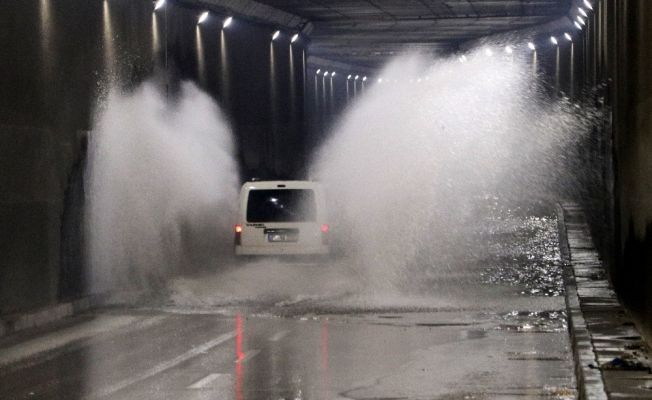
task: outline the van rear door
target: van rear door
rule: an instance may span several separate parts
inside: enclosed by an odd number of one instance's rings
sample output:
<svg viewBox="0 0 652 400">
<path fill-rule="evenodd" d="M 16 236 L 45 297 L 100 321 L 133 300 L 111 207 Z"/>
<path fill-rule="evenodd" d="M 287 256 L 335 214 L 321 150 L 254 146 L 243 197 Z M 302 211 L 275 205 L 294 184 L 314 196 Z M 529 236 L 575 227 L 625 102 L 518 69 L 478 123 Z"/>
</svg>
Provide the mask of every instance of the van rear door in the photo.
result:
<svg viewBox="0 0 652 400">
<path fill-rule="evenodd" d="M 315 246 L 321 244 L 321 234 L 318 221 L 316 197 L 313 189 L 294 188 L 280 189 L 261 189 L 251 189 L 247 196 L 246 215 L 247 226 L 255 229 L 247 229 L 248 234 L 242 237 L 242 246 Z"/>
</svg>

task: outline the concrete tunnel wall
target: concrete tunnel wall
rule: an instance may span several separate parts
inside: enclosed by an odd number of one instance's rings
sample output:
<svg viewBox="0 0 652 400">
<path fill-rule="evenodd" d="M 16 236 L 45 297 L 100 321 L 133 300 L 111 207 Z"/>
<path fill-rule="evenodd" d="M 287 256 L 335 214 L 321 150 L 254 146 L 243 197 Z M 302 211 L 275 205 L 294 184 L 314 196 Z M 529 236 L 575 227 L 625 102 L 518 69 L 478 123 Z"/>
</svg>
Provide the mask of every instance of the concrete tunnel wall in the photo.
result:
<svg viewBox="0 0 652 400">
<path fill-rule="evenodd" d="M 610 144 L 608 150 L 612 159 L 604 161 L 613 165 L 612 174 L 607 169 L 604 178 L 612 201 L 604 208 L 593 209 L 594 213 L 602 214 L 602 219 L 593 219 L 594 236 L 601 240 L 602 253 L 609 266 L 610 276 L 618 294 L 631 311 L 648 340 L 652 337 L 652 255 L 652 45 L 652 4 L 646 0 L 608 0 L 599 2 L 596 12 L 588 22 L 584 71 L 587 85 L 602 87 L 599 100 L 604 102 L 605 119 L 602 128 L 602 141 Z"/>
<path fill-rule="evenodd" d="M 305 153 L 303 114 L 304 41 L 291 45 L 287 34 L 270 44 L 275 27 L 235 20 L 230 29 L 224 31 L 225 50 L 220 39 L 223 16 L 214 14 L 197 32 L 197 18 L 202 10 L 188 8 L 172 1 L 167 2 L 167 26 L 164 12 L 153 13 L 153 2 L 149 0 L 66 0 L 7 0 L 2 3 L 0 18 L 0 46 L 3 50 L 3 61 L 0 66 L 0 249 L 3 259 L 0 265 L 0 315 L 25 311 L 83 295 L 83 230 L 81 224 L 83 197 L 82 173 L 87 132 L 92 129 L 93 112 L 113 83 L 127 91 L 146 79 L 166 80 L 166 48 L 170 90 L 173 94 L 181 80 L 192 80 L 218 101 L 230 119 L 240 149 L 238 157 L 243 178 L 250 176 L 291 176 L 302 171 Z M 198 52 L 197 39 L 202 41 L 202 51 Z M 288 151 L 293 157 L 280 157 Z"/>
<path fill-rule="evenodd" d="M 623 54 L 627 71 L 623 71 L 618 87 L 617 100 L 622 102 L 620 111 L 615 122 L 614 137 L 616 148 L 616 163 L 618 172 L 615 182 L 618 228 L 617 238 L 618 260 L 614 270 L 614 280 L 620 290 L 622 296 L 634 311 L 643 326 L 648 339 L 652 337 L 652 76 L 652 4 L 641 0 L 627 2 L 625 6 L 630 18 L 623 27 L 625 31 L 619 38 L 623 46 L 631 40 L 632 47 L 630 52 Z"/>
</svg>

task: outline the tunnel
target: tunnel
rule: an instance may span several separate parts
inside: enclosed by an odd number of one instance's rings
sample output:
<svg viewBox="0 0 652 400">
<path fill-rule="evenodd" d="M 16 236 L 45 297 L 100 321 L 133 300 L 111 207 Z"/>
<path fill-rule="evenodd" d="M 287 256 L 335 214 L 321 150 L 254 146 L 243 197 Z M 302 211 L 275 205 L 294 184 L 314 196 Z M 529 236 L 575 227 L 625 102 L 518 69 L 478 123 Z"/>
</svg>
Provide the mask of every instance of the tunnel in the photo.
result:
<svg viewBox="0 0 652 400">
<path fill-rule="evenodd" d="M 558 270 L 544 272 L 546 285 L 519 291 L 566 297 L 566 303 L 535 310 L 570 332 L 571 398 L 615 398 L 622 390 L 609 370 L 646 369 L 620 354 L 604 353 L 585 363 L 583 348 L 600 353 L 600 335 L 592 336 L 592 317 L 619 321 L 613 337 L 636 338 L 635 348 L 645 349 L 652 334 L 652 83 L 652 4 L 645 0 L 310 0 L 4 0 L 0 6 L 0 172 L 2 192 L 0 199 L 0 350 L 6 346 L 7 361 L 0 357 L 0 380 L 7 378 L 6 398 L 26 398 L 10 348 L 48 330 L 109 317 L 103 313 L 122 308 L 146 314 L 109 321 L 117 326 L 132 320 L 146 325 L 167 317 L 146 313 L 189 298 L 236 325 L 234 331 L 212 339 L 201 352 L 235 339 L 237 363 L 233 371 L 210 374 L 188 387 L 230 390 L 225 398 L 290 398 L 290 387 L 308 385 L 298 398 L 416 398 L 441 393 L 411 375 L 393 379 L 424 390 L 382 391 L 384 378 L 362 375 L 355 388 L 330 383 L 350 380 L 329 364 L 328 346 L 348 346 L 337 322 L 321 315 L 363 315 L 374 320 L 367 330 L 356 325 L 350 343 L 370 351 L 359 356 L 386 377 L 396 366 L 371 353 L 402 343 L 399 336 L 375 330 L 384 322 L 396 322 L 386 309 L 447 313 L 456 294 L 435 305 L 383 297 L 395 280 L 421 294 L 431 276 L 424 264 L 435 263 L 448 275 L 457 263 L 492 249 L 489 238 L 473 251 L 472 234 L 456 226 L 468 213 L 448 213 L 441 210 L 482 203 L 481 217 L 504 221 L 523 211 L 530 229 L 539 231 L 524 254 L 489 258 L 496 266 L 507 259 L 527 264 L 527 251 L 541 251 L 545 228 L 558 243 L 539 267 L 554 258 Z M 237 270 L 232 229 L 255 228 L 234 217 L 242 183 L 301 181 L 321 178 L 334 182 L 327 195 L 347 212 L 321 225 L 321 237 L 348 266 L 333 273 L 313 268 L 314 282 L 304 284 L 295 260 L 272 262 L 286 280 L 253 272 L 256 261 Z M 248 319 L 265 307 L 291 322 L 268 341 L 278 344 L 306 318 L 318 320 L 300 340 L 317 345 L 315 355 L 281 349 L 254 375 L 245 368 L 267 350 L 243 350 L 242 339 L 263 343 L 247 329 L 277 329 L 275 324 Z M 42 366 L 26 381 L 41 391 L 39 378 L 56 380 L 59 392 L 42 392 L 43 398 L 154 398 L 163 392 L 137 392 L 127 377 L 94 392 L 71 386 L 95 370 L 92 364 L 69 381 Z M 378 292 L 362 313 L 359 302 L 284 310 L 283 306 L 317 302 L 335 292 L 345 297 L 370 285 Z M 469 320 L 429 322 L 415 317 L 410 326 L 466 326 L 459 337 L 483 337 L 494 328 L 471 329 Z M 314 358 L 320 381 L 291 381 L 301 362 L 294 357 Z M 114 349 L 102 347 L 70 353 L 90 364 L 94 357 L 107 357 Z M 169 371 L 162 361 L 159 367 L 139 366 L 143 383 Z M 215 275 L 228 300 L 190 281 L 211 281 Z M 287 372 L 263 394 L 251 388 L 273 377 L 276 370 Z M 491 125 L 496 114 L 520 112 L 505 128 Z M 471 283 L 447 279 L 437 290 L 458 292 Z M 644 377 L 632 393 L 647 398 L 652 379 Z M 510 230 L 500 251 L 520 245 L 522 238 Z M 506 320 L 523 316 L 520 303 L 497 315 Z M 393 262 L 401 266 L 383 275 L 368 266 Z M 501 285 L 513 284 L 529 271 L 501 276 Z M 511 189 L 488 194 L 479 189 L 508 182 Z M 301 282 L 292 300 L 283 297 L 293 278 Z M 501 391 L 481 392 L 469 387 L 467 395 L 501 396 Z M 435 344 L 415 337 L 405 349 Z M 531 321 L 511 328 L 520 331 L 539 327 Z M 173 358 L 181 363 L 195 358 L 200 351 Z M 424 133 L 410 142 L 402 139 L 412 130 Z M 510 358 L 537 357 L 532 353 L 514 351 Z M 498 133 L 493 137 L 471 135 L 475 130 Z M 562 388 L 544 393 L 567 399 Z M 204 398 L 191 390 L 177 398 Z M 542 160 L 556 169 L 531 167 Z M 523 159 L 499 158 L 502 150 Z M 459 122 L 467 115 L 478 115 L 473 122 Z M 201 319 L 201 329 L 218 329 Z M 53 362 L 60 371 L 71 361 Z M 367 333 L 375 338 L 366 344 L 360 338 Z M 602 368 L 605 359 L 621 361 Z M 545 136 L 557 128 L 565 134 Z M 432 176 L 440 189 L 428 186 Z M 346 208 L 352 198 L 362 203 Z M 444 132 L 440 139 L 423 139 Z M 349 286 L 356 278 L 366 283 Z"/>
</svg>

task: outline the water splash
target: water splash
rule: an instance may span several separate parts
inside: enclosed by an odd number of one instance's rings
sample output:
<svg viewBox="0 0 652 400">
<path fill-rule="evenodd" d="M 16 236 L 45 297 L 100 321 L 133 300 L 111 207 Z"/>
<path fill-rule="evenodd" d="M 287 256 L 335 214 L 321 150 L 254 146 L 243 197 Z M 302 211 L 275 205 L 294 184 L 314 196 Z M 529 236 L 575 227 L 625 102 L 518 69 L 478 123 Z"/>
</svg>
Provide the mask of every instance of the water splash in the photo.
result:
<svg viewBox="0 0 652 400">
<path fill-rule="evenodd" d="M 574 146 L 589 130 L 592 112 L 563 99 L 551 101 L 538 84 L 527 61 L 514 56 L 502 57 L 496 48 L 491 56 L 482 48 L 466 55 L 463 63 L 457 57 L 432 61 L 417 55 L 403 56 L 390 63 L 381 73 L 382 83 L 376 83 L 352 106 L 315 157 L 312 175 L 323 182 L 328 190 L 334 236 L 340 238 L 335 245 L 344 256 L 343 261 L 360 274 L 360 281 L 369 282 L 368 290 L 383 294 L 391 290 L 406 292 L 419 284 L 424 272 L 434 270 L 443 273 L 474 250 L 469 239 L 480 216 L 476 213 L 478 201 L 492 194 L 513 201 L 553 200 L 565 193 L 571 182 Z"/>
<path fill-rule="evenodd" d="M 89 284 L 92 292 L 150 289 L 162 285 L 166 277 L 200 266 L 214 265 L 215 259 L 230 253 L 226 248 L 232 244 L 230 228 L 237 197 L 238 177 L 231 132 L 225 118 L 211 98 L 189 83 L 182 84 L 178 99 L 169 103 L 153 83 L 146 83 L 130 94 L 122 94 L 116 89 L 111 90 L 102 109 L 98 114 L 89 144 L 89 167 L 86 172 L 87 202 L 86 210 L 88 263 L 90 269 Z"/>
</svg>

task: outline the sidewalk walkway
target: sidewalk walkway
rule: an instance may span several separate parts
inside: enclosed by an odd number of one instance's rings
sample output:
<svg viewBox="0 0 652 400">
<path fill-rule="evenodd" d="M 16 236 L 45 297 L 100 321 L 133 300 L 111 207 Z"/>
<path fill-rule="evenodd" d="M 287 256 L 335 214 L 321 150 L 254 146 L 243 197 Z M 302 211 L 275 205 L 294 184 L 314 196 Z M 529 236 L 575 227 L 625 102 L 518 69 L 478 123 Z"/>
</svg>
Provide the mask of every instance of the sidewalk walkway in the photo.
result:
<svg viewBox="0 0 652 400">
<path fill-rule="evenodd" d="M 652 376 L 649 369 L 649 350 L 628 314 L 620 304 L 609 282 L 605 268 L 594 246 L 583 211 L 576 203 L 564 203 L 558 211 L 562 257 L 569 267 L 565 279 L 567 305 L 569 313 L 569 325 L 575 358 L 580 399 L 652 399 Z"/>
</svg>

